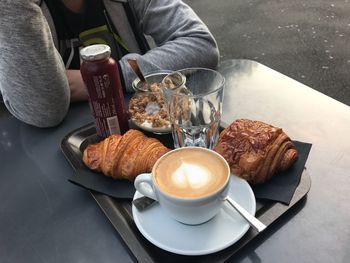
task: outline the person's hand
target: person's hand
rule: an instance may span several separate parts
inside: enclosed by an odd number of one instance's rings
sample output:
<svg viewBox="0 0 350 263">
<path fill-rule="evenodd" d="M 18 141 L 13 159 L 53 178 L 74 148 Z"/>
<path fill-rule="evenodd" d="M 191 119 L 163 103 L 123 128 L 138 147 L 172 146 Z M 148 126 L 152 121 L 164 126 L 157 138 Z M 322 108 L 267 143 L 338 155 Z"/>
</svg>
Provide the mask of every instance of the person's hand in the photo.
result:
<svg viewBox="0 0 350 263">
<path fill-rule="evenodd" d="M 88 92 L 81 75 L 80 70 L 66 70 L 66 74 L 68 79 L 69 84 L 71 93 L 71 102 L 78 101 L 84 101 L 88 100 Z"/>
</svg>

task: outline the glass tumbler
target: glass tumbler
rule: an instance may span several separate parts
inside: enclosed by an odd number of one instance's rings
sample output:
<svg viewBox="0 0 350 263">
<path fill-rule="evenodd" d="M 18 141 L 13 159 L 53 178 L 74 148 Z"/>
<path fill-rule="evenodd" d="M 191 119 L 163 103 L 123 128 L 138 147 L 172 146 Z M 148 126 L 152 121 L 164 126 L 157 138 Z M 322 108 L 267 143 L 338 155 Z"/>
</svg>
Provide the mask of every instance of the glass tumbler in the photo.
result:
<svg viewBox="0 0 350 263">
<path fill-rule="evenodd" d="M 170 121 L 172 129 L 172 134 L 175 148 L 190 146 L 195 146 L 213 149 L 218 139 L 219 135 L 220 120 L 221 120 L 225 81 L 224 77 L 218 72 L 214 70 L 203 68 L 186 68 L 176 72 L 183 76 L 186 81 L 184 85 L 177 89 L 172 88 L 167 86 L 167 76 L 163 80 L 163 84 L 164 94 L 168 105 Z"/>
</svg>

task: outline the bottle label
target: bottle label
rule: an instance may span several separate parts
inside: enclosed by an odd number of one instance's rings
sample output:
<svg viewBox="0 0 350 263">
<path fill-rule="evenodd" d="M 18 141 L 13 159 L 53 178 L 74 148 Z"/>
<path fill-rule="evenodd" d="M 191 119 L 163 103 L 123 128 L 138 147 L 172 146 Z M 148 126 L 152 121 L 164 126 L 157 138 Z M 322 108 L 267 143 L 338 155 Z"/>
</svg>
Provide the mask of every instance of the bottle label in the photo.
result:
<svg viewBox="0 0 350 263">
<path fill-rule="evenodd" d="M 106 119 L 107 121 L 110 134 L 114 134 L 118 133 L 119 135 L 120 131 L 120 125 L 119 127 L 118 117 L 116 116 L 112 116 L 114 117 L 110 117 Z"/>
<path fill-rule="evenodd" d="M 115 92 L 113 91 L 113 87 L 112 83 L 108 74 L 104 74 L 102 75 L 94 75 L 92 78 L 94 85 L 93 89 L 89 89 L 90 104 L 92 113 L 95 118 L 96 122 L 97 130 L 98 134 L 102 137 L 107 137 L 112 134 L 120 134 L 120 127 L 117 114 Z"/>
</svg>

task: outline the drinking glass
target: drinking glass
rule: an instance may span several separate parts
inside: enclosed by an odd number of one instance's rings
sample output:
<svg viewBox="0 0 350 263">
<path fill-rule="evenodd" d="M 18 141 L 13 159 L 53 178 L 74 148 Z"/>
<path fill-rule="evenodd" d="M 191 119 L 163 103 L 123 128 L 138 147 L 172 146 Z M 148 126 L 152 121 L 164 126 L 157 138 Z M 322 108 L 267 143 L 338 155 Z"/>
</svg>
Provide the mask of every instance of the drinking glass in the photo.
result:
<svg viewBox="0 0 350 263">
<path fill-rule="evenodd" d="M 172 128 L 172 134 L 175 148 L 190 146 L 195 146 L 213 149 L 219 137 L 219 129 L 222 111 L 222 106 L 224 91 L 225 79 L 220 73 L 214 70 L 203 68 L 186 68 L 170 74 L 173 79 L 176 74 L 182 75 L 185 80 L 183 85 L 175 89 L 169 86 L 169 78 L 165 77 L 163 80 L 164 95 L 168 104 L 170 120 Z"/>
</svg>

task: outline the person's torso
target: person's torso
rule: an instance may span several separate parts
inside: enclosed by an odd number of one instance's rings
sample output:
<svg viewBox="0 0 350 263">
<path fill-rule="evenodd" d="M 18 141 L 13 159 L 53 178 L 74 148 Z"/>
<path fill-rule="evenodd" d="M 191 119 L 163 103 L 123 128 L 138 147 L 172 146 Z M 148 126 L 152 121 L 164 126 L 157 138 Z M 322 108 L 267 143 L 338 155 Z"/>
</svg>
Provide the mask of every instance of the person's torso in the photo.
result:
<svg viewBox="0 0 350 263">
<path fill-rule="evenodd" d="M 85 0 L 85 2 L 81 12 L 77 13 L 70 10 L 59 0 L 45 0 L 54 22 L 57 35 L 58 45 L 59 51 L 66 66 L 66 68 L 73 69 L 80 69 L 80 59 L 79 52 L 82 47 L 94 44 L 106 44 L 110 46 L 112 51 L 112 57 L 117 60 L 127 53 L 128 53 L 128 49 L 119 36 L 104 6 L 103 1 L 89 0 Z"/>
</svg>

